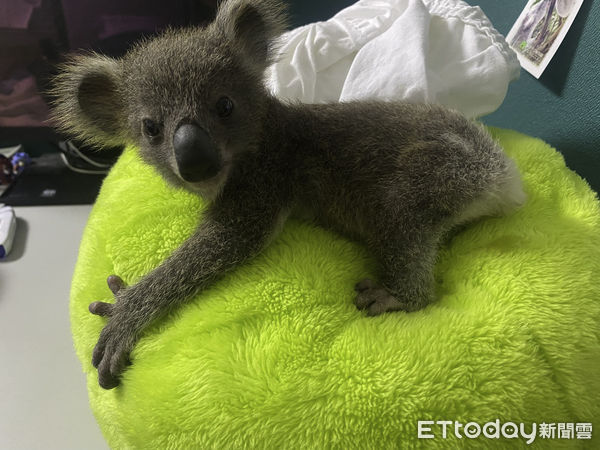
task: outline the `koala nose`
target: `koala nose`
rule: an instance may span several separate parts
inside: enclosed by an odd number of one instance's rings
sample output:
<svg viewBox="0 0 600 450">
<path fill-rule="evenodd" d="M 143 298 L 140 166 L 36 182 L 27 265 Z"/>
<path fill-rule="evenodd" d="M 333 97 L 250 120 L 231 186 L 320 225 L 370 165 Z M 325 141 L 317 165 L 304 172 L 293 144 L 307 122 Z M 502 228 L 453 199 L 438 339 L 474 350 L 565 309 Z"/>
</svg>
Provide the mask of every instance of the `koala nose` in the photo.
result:
<svg viewBox="0 0 600 450">
<path fill-rule="evenodd" d="M 190 123 L 184 123 L 179 126 L 174 133 L 173 144 L 177 166 L 181 176 L 185 181 L 192 182 L 198 182 L 212 177 L 218 173 L 221 168 L 221 160 L 219 152 L 214 143 L 206 131 L 196 124 Z"/>
</svg>

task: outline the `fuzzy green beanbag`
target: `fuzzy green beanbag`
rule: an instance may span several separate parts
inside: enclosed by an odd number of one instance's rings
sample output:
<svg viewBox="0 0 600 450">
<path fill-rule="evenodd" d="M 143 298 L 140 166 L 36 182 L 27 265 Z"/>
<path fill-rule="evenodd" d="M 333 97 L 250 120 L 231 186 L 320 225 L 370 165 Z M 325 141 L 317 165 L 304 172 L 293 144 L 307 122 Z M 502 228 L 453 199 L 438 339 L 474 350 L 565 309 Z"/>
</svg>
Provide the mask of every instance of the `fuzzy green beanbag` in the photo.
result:
<svg viewBox="0 0 600 450">
<path fill-rule="evenodd" d="M 363 247 L 315 226 L 290 220 L 279 237 L 255 260 L 229 275 L 147 332 L 132 352 L 133 362 L 116 390 L 105 391 L 98 386 L 97 375 L 90 362 L 93 347 L 106 320 L 88 313 L 88 304 L 96 300 L 113 301 L 105 277 L 116 272 L 131 284 L 159 263 L 193 231 L 201 203 L 197 197 L 170 188 L 128 149 L 106 180 L 85 231 L 72 285 L 71 318 L 76 350 L 87 376 L 91 407 L 111 448 L 412 448 L 422 446 L 434 448 L 526 446 L 524 437 L 455 437 L 453 424 L 444 440 L 441 425 L 427 425 L 435 438 L 418 439 L 418 422 L 428 420 L 486 423 L 492 421 L 524 423 L 529 434 L 533 423 L 590 423 L 600 427 L 600 208 L 596 196 L 581 178 L 566 168 L 561 155 L 542 142 L 512 131 L 493 129 L 493 133 L 521 168 L 530 201 L 510 217 L 485 219 L 460 231 L 443 247 L 437 268 L 439 302 L 412 314 L 395 313 L 369 319 L 353 306 L 354 284 L 367 276 L 377 276 L 374 264 Z M 590 440 L 536 437 L 535 445 L 549 448 L 572 448 L 576 444 L 600 448 L 600 428 L 592 431 Z"/>
</svg>

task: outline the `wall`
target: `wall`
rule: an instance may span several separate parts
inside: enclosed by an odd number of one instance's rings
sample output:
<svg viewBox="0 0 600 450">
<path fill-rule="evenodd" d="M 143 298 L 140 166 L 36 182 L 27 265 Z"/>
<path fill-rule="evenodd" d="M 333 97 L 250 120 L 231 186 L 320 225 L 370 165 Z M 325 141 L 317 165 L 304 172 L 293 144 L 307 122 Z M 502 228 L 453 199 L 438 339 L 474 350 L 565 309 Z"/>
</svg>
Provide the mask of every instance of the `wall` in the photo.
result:
<svg viewBox="0 0 600 450">
<path fill-rule="evenodd" d="M 290 17 L 291 21 L 290 28 L 293 28 L 313 22 L 326 20 L 330 18 L 342 9 L 356 2 L 349 0 L 330 0 L 326 1 L 320 0 L 283 0 L 288 4 Z"/>
<path fill-rule="evenodd" d="M 510 85 L 506 100 L 497 111 L 484 118 L 484 122 L 492 125 L 515 129 L 543 139 L 558 149 L 564 156 L 568 165 L 586 179 L 596 191 L 600 191 L 600 1 L 585 0 L 569 32 L 543 75 L 538 80 L 522 69 L 520 79 Z M 524 7 L 526 1 L 469 0 L 470 4 L 479 5 L 501 33 L 506 35 Z"/>
</svg>

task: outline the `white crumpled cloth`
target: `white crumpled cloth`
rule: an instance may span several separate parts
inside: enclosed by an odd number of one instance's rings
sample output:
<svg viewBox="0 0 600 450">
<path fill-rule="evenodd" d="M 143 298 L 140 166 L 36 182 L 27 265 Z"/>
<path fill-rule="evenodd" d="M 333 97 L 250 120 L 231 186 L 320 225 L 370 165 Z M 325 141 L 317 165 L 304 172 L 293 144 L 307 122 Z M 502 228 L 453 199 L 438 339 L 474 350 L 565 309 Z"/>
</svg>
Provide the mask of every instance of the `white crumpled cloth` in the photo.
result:
<svg viewBox="0 0 600 450">
<path fill-rule="evenodd" d="M 275 95 L 281 98 L 311 103 L 346 101 L 361 99 L 402 100 L 413 102 L 439 103 L 458 110 L 469 117 L 481 116 L 497 109 L 504 99 L 509 83 L 519 77 L 520 66 L 516 56 L 479 7 L 473 7 L 460 0 L 362 0 L 341 11 L 328 21 L 314 23 L 291 30 L 281 37 L 278 60 L 267 70 L 267 84 Z"/>
</svg>

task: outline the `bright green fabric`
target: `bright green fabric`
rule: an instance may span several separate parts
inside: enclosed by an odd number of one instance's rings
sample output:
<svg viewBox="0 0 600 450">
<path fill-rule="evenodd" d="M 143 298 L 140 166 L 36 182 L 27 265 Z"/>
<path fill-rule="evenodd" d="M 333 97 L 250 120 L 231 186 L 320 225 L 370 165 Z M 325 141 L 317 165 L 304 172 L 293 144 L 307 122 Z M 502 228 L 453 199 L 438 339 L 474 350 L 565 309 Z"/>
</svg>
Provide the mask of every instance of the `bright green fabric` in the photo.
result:
<svg viewBox="0 0 600 450">
<path fill-rule="evenodd" d="M 353 285 L 365 276 L 376 276 L 375 265 L 363 247 L 322 229 L 292 220 L 263 254 L 224 278 L 147 332 L 133 351 L 133 364 L 125 373 L 120 387 L 110 391 L 101 390 L 90 362 L 92 351 L 105 320 L 87 312 L 90 301 L 113 299 L 104 279 L 115 272 L 130 284 L 159 263 L 193 231 L 201 204 L 195 196 L 169 188 L 128 149 L 108 176 L 86 227 L 72 285 L 71 318 L 76 350 L 86 373 L 92 409 L 109 444 L 115 448 L 234 448 L 323 448 L 458 447 L 466 444 L 504 448 L 510 443 L 524 445 L 524 440 L 446 439 L 417 440 L 417 420 L 491 421 L 538 422 L 590 422 L 600 428 L 600 204 L 585 182 L 565 167 L 562 156 L 542 142 L 510 130 L 491 130 L 520 165 L 529 199 L 527 205 L 510 217 L 482 219 L 456 234 L 442 249 L 437 267 L 439 301 L 422 311 L 369 318 L 355 309 Z M 549 448 L 573 448 L 574 440 L 535 441 Z M 594 430 L 592 443 L 599 447 L 600 429 Z"/>
</svg>

